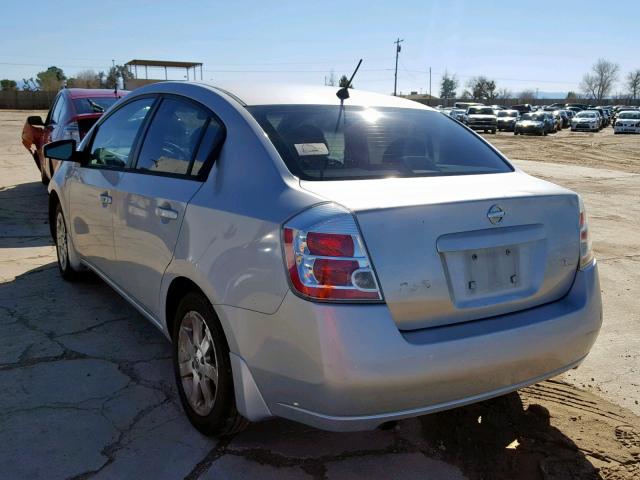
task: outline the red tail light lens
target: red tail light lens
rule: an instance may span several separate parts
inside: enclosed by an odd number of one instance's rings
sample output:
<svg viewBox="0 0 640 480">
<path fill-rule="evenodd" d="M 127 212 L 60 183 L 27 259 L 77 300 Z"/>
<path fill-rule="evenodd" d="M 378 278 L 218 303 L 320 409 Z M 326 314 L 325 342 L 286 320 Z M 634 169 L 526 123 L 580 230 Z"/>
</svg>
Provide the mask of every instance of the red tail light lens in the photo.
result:
<svg viewBox="0 0 640 480">
<path fill-rule="evenodd" d="M 286 262 L 293 290 L 302 296 L 313 299 L 334 300 L 380 301 L 382 298 L 374 271 L 354 220 L 349 212 L 333 204 L 326 204 L 308 210 L 291 220 L 283 229 L 284 250 Z"/>
<path fill-rule="evenodd" d="M 353 260 L 338 260 L 317 258 L 313 264 L 313 273 L 319 284 L 337 286 L 351 286 L 352 282 L 351 277 L 354 272 L 359 269 L 359 265 L 357 261 Z"/>
<path fill-rule="evenodd" d="M 338 234 L 329 234 L 313 232 L 309 232 L 306 239 L 307 247 L 312 255 L 342 257 L 352 257 L 354 253 L 354 245 L 352 237 L 350 235 Z"/>
</svg>

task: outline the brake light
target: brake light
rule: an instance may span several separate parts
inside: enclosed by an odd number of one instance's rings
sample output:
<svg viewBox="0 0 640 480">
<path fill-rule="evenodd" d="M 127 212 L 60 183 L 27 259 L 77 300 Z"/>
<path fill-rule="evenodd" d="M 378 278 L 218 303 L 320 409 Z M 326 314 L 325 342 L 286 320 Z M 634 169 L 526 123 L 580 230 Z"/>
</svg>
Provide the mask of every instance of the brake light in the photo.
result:
<svg viewBox="0 0 640 480">
<path fill-rule="evenodd" d="M 580 252 L 580 257 L 579 268 L 583 269 L 591 265 L 594 259 L 591 239 L 589 231 L 587 214 L 581 197 L 579 200 L 579 218 Z"/>
<path fill-rule="evenodd" d="M 283 228 L 283 239 L 286 265 L 293 291 L 306 298 L 333 301 L 381 301 L 382 297 L 374 271 L 357 226 L 353 217 L 349 211 L 335 204 L 323 204 L 305 211 L 288 222 Z"/>
<path fill-rule="evenodd" d="M 78 144 L 81 140 L 79 131 L 79 127 L 77 122 L 73 121 L 64 126 L 62 130 L 62 139 L 74 139 Z"/>
</svg>

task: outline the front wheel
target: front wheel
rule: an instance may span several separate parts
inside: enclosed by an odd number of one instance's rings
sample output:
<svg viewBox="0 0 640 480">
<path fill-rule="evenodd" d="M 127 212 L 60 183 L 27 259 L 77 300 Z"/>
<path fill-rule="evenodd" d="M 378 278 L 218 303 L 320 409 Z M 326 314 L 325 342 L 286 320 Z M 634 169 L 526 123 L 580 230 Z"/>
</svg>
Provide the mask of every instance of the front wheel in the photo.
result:
<svg viewBox="0 0 640 480">
<path fill-rule="evenodd" d="M 42 184 L 44 185 L 48 185 L 49 183 L 49 178 L 47 177 L 46 170 L 46 161 L 45 159 L 45 163 L 40 166 L 41 180 Z"/>
<path fill-rule="evenodd" d="M 69 245 L 68 232 L 64 216 L 61 205 L 58 202 L 55 212 L 55 240 L 58 266 L 61 276 L 66 280 L 70 281 L 76 279 L 79 273 L 71 266 L 69 252 Z"/>
<path fill-rule="evenodd" d="M 234 387 L 228 346 L 221 326 L 209 302 L 203 295 L 196 293 L 188 293 L 180 302 L 175 316 L 173 336 L 173 363 L 177 387 L 183 408 L 192 425 L 205 435 L 228 435 L 241 431 L 249 422 L 237 412 L 235 404 Z"/>
</svg>

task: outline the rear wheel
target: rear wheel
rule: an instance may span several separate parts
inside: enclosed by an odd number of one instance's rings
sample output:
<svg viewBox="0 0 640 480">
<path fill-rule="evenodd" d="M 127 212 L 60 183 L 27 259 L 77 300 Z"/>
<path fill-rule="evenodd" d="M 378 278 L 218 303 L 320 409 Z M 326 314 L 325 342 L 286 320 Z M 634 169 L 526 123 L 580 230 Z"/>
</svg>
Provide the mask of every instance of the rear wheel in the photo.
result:
<svg viewBox="0 0 640 480">
<path fill-rule="evenodd" d="M 234 389 L 228 345 L 220 324 L 208 300 L 198 293 L 188 293 L 180 302 L 175 316 L 173 336 L 173 360 L 176 382 L 181 402 L 186 414 L 193 426 L 205 435 L 228 435 L 241 431 L 250 423 L 236 411 Z"/>
</svg>

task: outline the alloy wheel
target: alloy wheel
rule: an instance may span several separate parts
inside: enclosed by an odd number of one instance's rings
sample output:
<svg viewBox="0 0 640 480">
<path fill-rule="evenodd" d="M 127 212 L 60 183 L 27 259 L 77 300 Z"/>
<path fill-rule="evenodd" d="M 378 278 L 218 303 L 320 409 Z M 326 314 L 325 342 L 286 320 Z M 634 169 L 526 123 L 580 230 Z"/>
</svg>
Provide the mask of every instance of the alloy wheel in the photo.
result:
<svg viewBox="0 0 640 480">
<path fill-rule="evenodd" d="M 189 311 L 183 317 L 179 331 L 178 346 L 178 360 L 180 376 L 185 396 L 191 408 L 200 416 L 205 416 L 211 413 L 215 403 L 218 381 L 218 368 L 215 347 L 210 330 L 201 314 L 196 311 Z"/>
<path fill-rule="evenodd" d="M 63 271 L 67 269 L 68 259 L 68 246 L 67 241 L 66 226 L 64 221 L 64 217 L 61 211 L 59 211 L 56 218 L 56 246 L 58 259 L 60 266 Z"/>
</svg>

